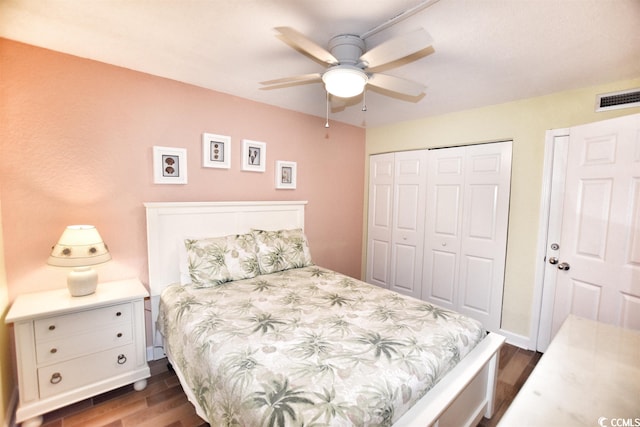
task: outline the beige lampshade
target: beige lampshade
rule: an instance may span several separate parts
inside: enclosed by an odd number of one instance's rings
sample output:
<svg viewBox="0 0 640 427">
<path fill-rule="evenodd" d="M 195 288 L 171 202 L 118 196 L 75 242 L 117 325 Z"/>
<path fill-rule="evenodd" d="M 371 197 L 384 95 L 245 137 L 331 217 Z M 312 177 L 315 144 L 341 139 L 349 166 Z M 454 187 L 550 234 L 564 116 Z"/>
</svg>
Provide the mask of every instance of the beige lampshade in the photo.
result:
<svg viewBox="0 0 640 427">
<path fill-rule="evenodd" d="M 70 294 L 75 297 L 93 294 L 97 288 L 98 278 L 97 272 L 91 266 L 109 261 L 111 257 L 107 247 L 95 227 L 91 225 L 73 225 L 67 227 L 60 238 L 57 244 L 53 247 L 48 260 L 48 264 L 61 267 L 74 267 L 67 277 L 67 284 Z"/>
<path fill-rule="evenodd" d="M 57 244 L 53 247 L 47 263 L 50 265 L 64 267 L 79 267 L 95 265 L 109 261 L 111 258 L 107 247 L 97 230 L 93 225 L 71 225 L 66 228 L 60 238 Z"/>
</svg>

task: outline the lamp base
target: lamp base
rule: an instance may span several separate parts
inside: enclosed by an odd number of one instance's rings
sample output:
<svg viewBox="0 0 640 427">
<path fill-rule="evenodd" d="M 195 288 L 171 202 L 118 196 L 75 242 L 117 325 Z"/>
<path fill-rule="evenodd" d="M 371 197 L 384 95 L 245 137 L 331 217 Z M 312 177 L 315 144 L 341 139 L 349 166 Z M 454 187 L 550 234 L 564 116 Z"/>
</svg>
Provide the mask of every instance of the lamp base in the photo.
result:
<svg viewBox="0 0 640 427">
<path fill-rule="evenodd" d="M 67 281 L 68 290 L 72 296 L 77 297 L 89 295 L 96 291 L 98 280 L 98 274 L 92 267 L 77 267 L 68 274 Z"/>
</svg>

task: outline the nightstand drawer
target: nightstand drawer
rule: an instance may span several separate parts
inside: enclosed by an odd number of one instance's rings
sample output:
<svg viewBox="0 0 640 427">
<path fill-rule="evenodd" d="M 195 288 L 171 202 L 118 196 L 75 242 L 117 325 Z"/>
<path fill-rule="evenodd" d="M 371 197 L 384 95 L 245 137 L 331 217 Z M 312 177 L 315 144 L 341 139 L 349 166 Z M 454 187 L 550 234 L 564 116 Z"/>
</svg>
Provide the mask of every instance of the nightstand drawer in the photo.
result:
<svg viewBox="0 0 640 427">
<path fill-rule="evenodd" d="M 135 368 L 135 345 L 129 345 L 74 359 L 38 369 L 38 378 L 40 397 L 42 399 L 106 379 L 131 371 Z"/>
<path fill-rule="evenodd" d="M 39 365 L 56 362 L 104 350 L 111 348 L 118 347 L 131 343 L 133 340 L 132 324 L 120 322 L 106 328 L 68 336 L 48 341 L 41 341 L 36 344 L 37 361 Z"/>
<path fill-rule="evenodd" d="M 84 311 L 80 311 L 75 313 L 47 318 L 39 319 L 34 322 L 36 342 L 74 335 L 87 330 L 94 330 L 102 326 L 117 322 L 131 322 L 131 316 L 132 308 L 130 303 L 126 303 L 107 307 Z"/>
</svg>

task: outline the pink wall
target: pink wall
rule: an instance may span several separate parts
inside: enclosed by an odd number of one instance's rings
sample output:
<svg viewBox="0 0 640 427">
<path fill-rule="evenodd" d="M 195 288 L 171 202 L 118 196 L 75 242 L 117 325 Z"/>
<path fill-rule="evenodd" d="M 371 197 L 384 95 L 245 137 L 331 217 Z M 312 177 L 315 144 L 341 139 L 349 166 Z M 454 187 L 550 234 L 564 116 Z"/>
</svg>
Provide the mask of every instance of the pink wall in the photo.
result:
<svg viewBox="0 0 640 427">
<path fill-rule="evenodd" d="M 144 201 L 308 200 L 306 222 L 313 258 L 316 263 L 356 277 L 360 275 L 365 149 L 364 129 L 333 122 L 329 130 L 323 128 L 324 120 L 166 79 L 19 43 L 0 38 L 0 129 L 1 159 L 0 178 L 6 267 L 11 301 L 19 293 L 64 287 L 66 271 L 45 264 L 50 249 L 67 224 L 90 223 L 96 226 L 111 249 L 113 260 L 97 268 L 102 281 L 136 276 L 147 282 Z M 153 183 L 152 150 L 153 145 L 187 148 L 188 152 L 188 185 L 157 185 Z M 232 137 L 232 166 L 230 170 L 201 168 L 201 136 L 204 131 Z M 267 143 L 267 169 L 265 173 L 240 171 L 241 139 L 262 141 Z M 275 160 L 297 161 L 298 167 L 298 186 L 296 190 L 274 190 Z"/>
</svg>

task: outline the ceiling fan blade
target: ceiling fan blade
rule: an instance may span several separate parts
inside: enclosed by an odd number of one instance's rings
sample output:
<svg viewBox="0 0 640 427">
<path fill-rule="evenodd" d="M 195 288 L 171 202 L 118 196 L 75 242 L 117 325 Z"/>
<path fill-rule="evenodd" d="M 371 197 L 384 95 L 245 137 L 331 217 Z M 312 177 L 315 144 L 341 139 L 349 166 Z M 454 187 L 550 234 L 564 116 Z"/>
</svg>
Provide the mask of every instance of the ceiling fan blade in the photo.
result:
<svg viewBox="0 0 640 427">
<path fill-rule="evenodd" d="M 412 97 L 416 97 L 424 93 L 425 86 L 419 83 L 406 79 L 384 74 L 374 73 L 369 78 L 367 84 L 382 89 L 398 93 L 407 95 Z"/>
<path fill-rule="evenodd" d="M 433 43 L 433 40 L 426 30 L 421 28 L 417 30 L 391 39 L 369 50 L 360 57 L 360 60 L 365 63 L 367 68 L 375 68 L 403 58 L 427 48 Z"/>
<path fill-rule="evenodd" d="M 310 74 L 300 75 L 282 78 L 260 82 L 261 85 L 268 86 L 278 86 L 292 84 L 300 84 L 321 81 L 322 77 L 321 73 L 314 73 Z M 267 89 L 266 87 L 262 89 Z"/>
<path fill-rule="evenodd" d="M 279 32 L 290 43 L 313 57 L 323 62 L 331 65 L 335 65 L 339 62 L 328 50 L 311 40 L 301 33 L 294 29 L 289 27 L 276 27 L 275 30 Z"/>
</svg>

